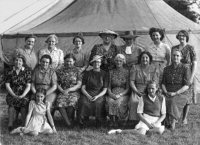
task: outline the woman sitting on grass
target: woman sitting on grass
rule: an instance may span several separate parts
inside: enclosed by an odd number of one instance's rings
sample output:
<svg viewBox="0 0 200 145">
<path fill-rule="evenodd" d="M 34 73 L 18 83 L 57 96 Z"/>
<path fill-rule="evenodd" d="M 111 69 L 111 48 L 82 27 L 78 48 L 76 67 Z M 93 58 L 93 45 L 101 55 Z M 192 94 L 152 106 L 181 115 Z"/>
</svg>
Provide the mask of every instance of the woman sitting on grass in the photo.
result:
<svg viewBox="0 0 200 145">
<path fill-rule="evenodd" d="M 36 100 L 32 100 L 29 104 L 29 110 L 26 119 L 25 127 L 20 127 L 12 131 L 11 134 L 18 133 L 20 133 L 20 135 L 27 134 L 33 135 L 36 136 L 40 133 L 46 134 L 57 133 L 54 124 L 50 111 L 50 103 L 44 103 L 44 99 L 46 94 L 46 90 L 41 88 L 40 87 L 37 91 L 36 96 Z M 47 122 L 46 114 L 47 114 L 48 120 Z M 50 122 L 50 126 L 49 124 Z"/>
<path fill-rule="evenodd" d="M 141 134 L 145 135 L 147 131 L 160 133 L 161 135 L 164 131 L 164 126 L 161 125 L 161 122 L 165 119 L 166 115 L 166 107 L 165 98 L 157 92 L 158 88 L 158 84 L 154 81 L 150 81 L 147 85 L 147 87 L 146 92 L 144 96 L 140 97 L 138 106 L 137 111 L 138 114 L 140 119 L 140 122 L 136 125 L 135 130 Z M 112 130 L 108 132 L 108 134 L 126 132 L 131 131 L 133 130 L 122 130 L 118 129 L 116 130 Z"/>
</svg>

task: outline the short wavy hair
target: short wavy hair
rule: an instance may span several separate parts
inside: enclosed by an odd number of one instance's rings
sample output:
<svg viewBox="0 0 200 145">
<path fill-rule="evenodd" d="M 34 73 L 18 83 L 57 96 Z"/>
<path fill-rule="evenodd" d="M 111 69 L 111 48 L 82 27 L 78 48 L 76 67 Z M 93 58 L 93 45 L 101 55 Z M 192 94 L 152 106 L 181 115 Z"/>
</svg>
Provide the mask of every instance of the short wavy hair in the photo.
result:
<svg viewBox="0 0 200 145">
<path fill-rule="evenodd" d="M 160 40 L 162 41 L 163 40 L 165 36 L 164 35 L 164 30 L 159 28 L 155 28 L 153 27 L 149 29 L 149 34 L 152 40 L 152 35 L 154 32 L 158 32 L 161 36 Z"/>
<path fill-rule="evenodd" d="M 52 59 L 50 55 L 46 54 L 45 54 L 40 58 L 40 62 L 41 62 L 43 58 L 49 59 L 51 61 L 48 63 L 52 64 Z"/>
<path fill-rule="evenodd" d="M 144 54 L 148 55 L 148 56 L 150 60 L 149 64 L 150 63 L 151 64 L 153 60 L 153 57 L 150 52 L 146 51 L 143 51 L 138 57 L 138 64 L 141 64 L 141 59 Z"/>
<path fill-rule="evenodd" d="M 185 30 L 181 30 L 177 33 L 176 38 L 178 39 L 180 38 L 178 38 L 180 33 L 183 33 L 184 34 L 186 38 L 186 42 L 190 41 L 189 40 L 189 33 Z"/>
</svg>

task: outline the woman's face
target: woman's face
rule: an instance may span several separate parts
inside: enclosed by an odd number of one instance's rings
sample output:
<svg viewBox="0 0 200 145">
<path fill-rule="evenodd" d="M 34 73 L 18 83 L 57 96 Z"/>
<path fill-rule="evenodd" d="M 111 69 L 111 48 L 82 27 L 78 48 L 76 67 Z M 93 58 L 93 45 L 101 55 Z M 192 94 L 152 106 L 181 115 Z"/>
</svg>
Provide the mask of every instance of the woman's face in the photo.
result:
<svg viewBox="0 0 200 145">
<path fill-rule="evenodd" d="M 178 39 L 180 43 L 186 42 L 186 35 L 185 37 L 184 33 L 180 32 L 178 35 Z"/>
<path fill-rule="evenodd" d="M 16 58 L 14 62 L 16 68 L 21 68 L 23 65 L 23 59 L 21 58 Z"/>
<path fill-rule="evenodd" d="M 43 69 L 47 70 L 49 67 L 50 63 L 50 59 L 46 58 L 43 58 L 41 61 L 41 65 L 42 69 Z"/>
<path fill-rule="evenodd" d="M 74 43 L 75 47 L 80 48 L 81 48 L 83 43 L 81 39 L 77 37 L 74 41 Z"/>
<path fill-rule="evenodd" d="M 181 62 L 182 56 L 181 52 L 177 51 L 174 51 L 172 55 L 172 59 L 173 63 L 179 64 Z"/>
<path fill-rule="evenodd" d="M 124 62 L 123 61 L 122 59 L 118 58 L 115 60 L 115 64 L 117 68 L 118 68 L 122 67 Z"/>
<path fill-rule="evenodd" d="M 99 69 L 101 65 L 101 59 L 99 59 L 93 62 L 93 69 Z"/>
<path fill-rule="evenodd" d="M 124 39 L 124 40 L 127 46 L 131 46 L 133 44 L 134 40 L 130 38 L 131 39 L 128 38 Z"/>
<path fill-rule="evenodd" d="M 147 88 L 148 94 L 148 95 L 154 97 L 156 93 L 157 89 L 157 88 L 156 84 L 150 84 L 150 86 L 149 84 Z"/>
<path fill-rule="evenodd" d="M 149 65 L 150 61 L 150 59 L 148 55 L 147 54 L 143 54 L 141 58 L 141 64 L 145 65 Z"/>
<path fill-rule="evenodd" d="M 50 37 L 52 38 L 49 38 L 47 42 L 48 46 L 48 48 L 54 48 L 56 44 L 56 39 L 54 37 Z"/>
<path fill-rule="evenodd" d="M 30 49 L 32 49 L 35 43 L 35 38 L 29 38 L 24 42 L 26 43 L 26 47 Z"/>
<path fill-rule="evenodd" d="M 103 41 L 104 44 L 110 44 L 114 38 L 114 36 L 109 34 L 103 34 L 105 35 L 101 35 L 103 36 L 101 37 Z"/>
<path fill-rule="evenodd" d="M 46 96 L 42 93 L 36 93 L 36 102 L 40 103 L 43 102 L 43 101 L 45 97 Z"/>
<path fill-rule="evenodd" d="M 73 58 L 66 58 L 65 63 L 66 66 L 70 68 L 73 67 L 75 62 Z"/>
<path fill-rule="evenodd" d="M 153 32 L 151 36 L 152 40 L 152 41 L 156 42 L 160 42 L 161 36 L 159 32 Z"/>
</svg>

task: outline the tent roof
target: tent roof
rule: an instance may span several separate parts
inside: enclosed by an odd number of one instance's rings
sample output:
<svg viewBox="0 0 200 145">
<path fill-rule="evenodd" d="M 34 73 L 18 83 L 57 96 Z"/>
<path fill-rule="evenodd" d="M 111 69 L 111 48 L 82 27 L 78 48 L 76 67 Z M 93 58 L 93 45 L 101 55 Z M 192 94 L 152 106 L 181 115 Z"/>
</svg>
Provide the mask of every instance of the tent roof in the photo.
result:
<svg viewBox="0 0 200 145">
<path fill-rule="evenodd" d="M 4 33 L 13 29 L 16 29 L 30 22 L 34 19 L 40 16 L 44 13 L 54 5 L 60 1 L 58 0 L 26 0 L 28 1 L 21 0 L 15 1 L 7 0 L 7 1 L 2 3 L 1 10 L 2 8 L 5 14 L 2 18 L 1 16 L 0 31 L 0 33 Z M 10 11 L 4 8 L 10 4 L 11 11 L 10 9 Z"/>
<path fill-rule="evenodd" d="M 45 22 L 38 25 L 26 31 L 24 31 L 21 29 L 10 32 L 11 33 L 27 34 L 31 33 L 38 34 L 44 34 L 55 33 L 60 34 L 64 33 L 89 32 L 97 32 L 102 30 L 106 28 L 116 31 L 134 30 L 141 31 L 148 31 L 150 27 L 158 27 L 163 28 L 167 31 L 174 31 L 182 29 L 189 29 L 193 31 L 200 30 L 200 25 L 193 22 L 180 14 L 168 5 L 162 0 L 77 0 L 55 16 Z M 34 21 L 27 25 L 33 26 Z"/>
</svg>

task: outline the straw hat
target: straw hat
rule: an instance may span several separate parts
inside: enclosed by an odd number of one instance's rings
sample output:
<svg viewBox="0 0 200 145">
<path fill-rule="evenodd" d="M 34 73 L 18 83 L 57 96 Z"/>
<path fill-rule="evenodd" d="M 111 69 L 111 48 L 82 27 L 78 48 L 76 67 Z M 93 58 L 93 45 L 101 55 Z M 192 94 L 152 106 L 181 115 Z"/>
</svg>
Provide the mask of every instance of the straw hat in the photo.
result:
<svg viewBox="0 0 200 145">
<path fill-rule="evenodd" d="M 99 33 L 100 38 L 101 37 L 104 35 L 113 35 L 115 40 L 116 37 L 117 39 L 118 34 L 116 32 L 106 29 L 102 31 Z"/>
<path fill-rule="evenodd" d="M 140 36 L 136 35 L 135 34 L 134 36 L 133 31 L 127 31 L 126 30 L 125 35 L 121 36 L 121 38 L 126 39 L 134 39 Z"/>
<path fill-rule="evenodd" d="M 90 62 L 90 63 L 94 63 L 93 62 L 98 60 L 103 58 L 101 57 L 103 56 L 97 55 L 96 54 Z"/>
</svg>

